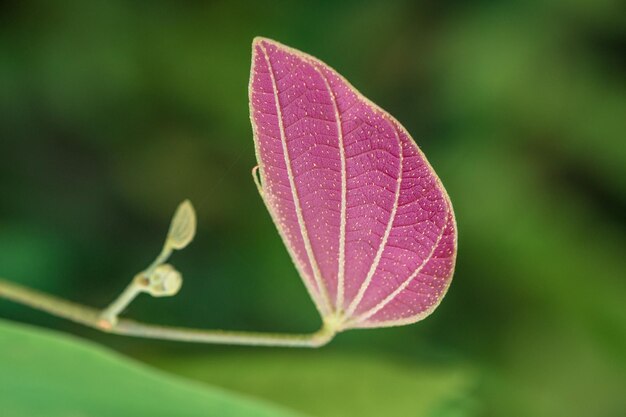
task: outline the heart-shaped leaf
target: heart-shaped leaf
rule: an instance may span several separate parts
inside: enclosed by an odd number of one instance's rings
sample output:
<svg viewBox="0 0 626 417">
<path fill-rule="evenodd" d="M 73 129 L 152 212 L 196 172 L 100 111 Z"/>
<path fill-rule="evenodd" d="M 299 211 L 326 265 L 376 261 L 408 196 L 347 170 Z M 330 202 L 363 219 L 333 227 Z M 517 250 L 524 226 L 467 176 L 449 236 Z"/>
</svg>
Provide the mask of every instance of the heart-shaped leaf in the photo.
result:
<svg viewBox="0 0 626 417">
<path fill-rule="evenodd" d="M 256 38 L 253 43 L 253 55 L 249 90 L 250 108 L 263 197 L 270 213 L 312 298 L 325 321 L 332 322 L 337 330 L 362 327 L 379 327 L 406 324 L 423 319 L 437 307 L 449 287 L 455 266 L 457 234 L 451 203 L 438 177 L 410 135 L 397 120 L 362 95 L 332 68 L 313 57 L 268 39 Z"/>
</svg>

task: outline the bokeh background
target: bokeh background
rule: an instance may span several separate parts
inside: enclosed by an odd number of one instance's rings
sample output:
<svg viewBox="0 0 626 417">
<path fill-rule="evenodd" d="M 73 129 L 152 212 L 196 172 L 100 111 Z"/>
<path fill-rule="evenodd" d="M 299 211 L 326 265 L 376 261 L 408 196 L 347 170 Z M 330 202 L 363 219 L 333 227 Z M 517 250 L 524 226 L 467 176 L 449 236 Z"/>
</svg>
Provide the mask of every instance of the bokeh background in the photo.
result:
<svg viewBox="0 0 626 417">
<path fill-rule="evenodd" d="M 317 56 L 338 70 L 366 95 L 398 118 L 412 133 L 442 179 L 455 207 L 460 232 L 458 265 L 452 287 L 439 309 L 424 322 L 401 328 L 346 332 L 321 350 L 299 350 L 189 345 L 106 335 L 0 300 L 0 316 L 78 334 L 166 371 L 266 400 L 314 416 L 622 416 L 626 409 L 626 142 L 625 25 L 623 4 L 613 0 L 499 1 L 398 1 L 230 2 L 11 1 L 0 4 L 0 276 L 94 306 L 105 306 L 158 251 L 174 207 L 186 197 L 194 201 L 199 217 L 199 233 L 191 246 L 172 258 L 186 279 L 182 292 L 172 299 L 141 298 L 128 309 L 128 316 L 153 322 L 199 327 L 277 331 L 314 331 L 319 325 L 318 317 L 256 191 L 249 172 L 255 164 L 247 100 L 251 38 L 265 35 Z"/>
</svg>

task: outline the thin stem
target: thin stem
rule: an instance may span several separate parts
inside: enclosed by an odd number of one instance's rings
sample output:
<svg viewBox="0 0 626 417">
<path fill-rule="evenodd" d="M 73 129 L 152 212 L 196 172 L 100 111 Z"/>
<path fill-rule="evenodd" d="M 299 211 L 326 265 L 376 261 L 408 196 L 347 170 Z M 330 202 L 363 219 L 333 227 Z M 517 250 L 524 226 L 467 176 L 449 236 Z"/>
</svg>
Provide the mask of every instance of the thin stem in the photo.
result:
<svg viewBox="0 0 626 417">
<path fill-rule="evenodd" d="M 103 310 L 100 316 L 102 320 L 106 320 L 112 325 L 116 325 L 117 318 L 132 301 L 144 290 L 144 286 L 139 284 L 139 280 L 142 276 L 142 274 L 138 274 L 125 289 L 107 308 Z"/>
<path fill-rule="evenodd" d="M 332 324 L 326 323 L 318 332 L 307 334 L 281 334 L 195 329 L 159 326 L 123 319 L 114 324 L 102 318 L 102 311 L 36 291 L 4 280 L 0 280 L 0 297 L 91 327 L 103 331 L 123 335 L 148 338 L 203 343 L 295 347 L 318 347 L 326 344 L 336 335 L 336 329 Z"/>
<path fill-rule="evenodd" d="M 22 304 L 26 305 L 32 308 L 91 327 L 100 328 L 99 321 L 100 312 L 93 308 L 85 306 L 29 289 L 7 281 L 0 280 L 0 297 Z"/>
<path fill-rule="evenodd" d="M 165 263 L 174 250 L 181 250 L 189 244 L 195 235 L 196 225 L 196 215 L 191 203 L 186 199 L 178 207 L 172 219 L 167 237 L 160 253 L 148 268 L 136 275 L 123 292 L 105 310 L 99 310 L 72 302 L 9 282 L 0 279 L 0 297 L 106 332 L 124 335 L 148 338 L 203 343 L 298 347 L 317 347 L 328 343 L 340 328 L 336 322 L 329 319 L 324 321 L 324 325 L 318 332 L 307 334 L 281 334 L 195 329 L 159 326 L 118 318 L 119 314 L 142 292 L 146 292 L 156 297 L 171 296 L 177 293 L 182 283 L 182 275 L 170 265 Z"/>
<path fill-rule="evenodd" d="M 146 276 L 150 276 L 158 266 L 166 262 L 171 255 L 173 251 L 167 239 L 161 251 L 149 267 L 144 270 L 143 275 Z"/>
<path fill-rule="evenodd" d="M 100 317 L 103 320 L 108 322 L 110 326 L 115 326 L 118 320 L 119 315 L 140 293 L 144 292 L 150 283 L 150 279 L 158 267 L 164 264 L 171 255 L 173 251 L 170 242 L 169 235 L 159 254 L 151 264 L 142 272 L 136 275 L 129 285 L 125 289 L 110 305 L 101 312 Z"/>
</svg>

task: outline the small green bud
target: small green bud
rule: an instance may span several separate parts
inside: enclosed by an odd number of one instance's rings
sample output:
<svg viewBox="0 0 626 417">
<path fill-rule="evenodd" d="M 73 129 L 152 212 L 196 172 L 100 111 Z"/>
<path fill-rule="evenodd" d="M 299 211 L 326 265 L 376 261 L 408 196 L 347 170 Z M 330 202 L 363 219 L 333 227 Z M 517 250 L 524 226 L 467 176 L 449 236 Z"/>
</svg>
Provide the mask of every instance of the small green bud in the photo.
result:
<svg viewBox="0 0 626 417">
<path fill-rule="evenodd" d="M 154 272 L 148 277 L 149 282 L 144 291 L 155 297 L 159 297 L 172 296 L 178 293 L 182 285 L 182 276 L 171 264 L 162 264 L 155 268 Z"/>
<path fill-rule="evenodd" d="M 184 200 L 178 207 L 172 219 L 167 238 L 167 245 L 173 249 L 178 250 L 182 249 L 188 245 L 194 238 L 196 230 L 196 216 L 194 208 L 189 200 Z"/>
</svg>

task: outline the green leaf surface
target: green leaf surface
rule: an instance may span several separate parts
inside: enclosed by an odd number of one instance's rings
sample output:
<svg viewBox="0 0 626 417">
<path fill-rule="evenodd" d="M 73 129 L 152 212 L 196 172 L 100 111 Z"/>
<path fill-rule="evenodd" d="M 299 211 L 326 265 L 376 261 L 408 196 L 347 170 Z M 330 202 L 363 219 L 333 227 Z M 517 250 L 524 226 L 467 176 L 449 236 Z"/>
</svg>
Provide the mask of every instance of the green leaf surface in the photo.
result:
<svg viewBox="0 0 626 417">
<path fill-rule="evenodd" d="M 287 417 L 296 415 L 271 406 L 216 389 L 185 381 L 148 368 L 95 345 L 73 338 L 0 320 L 0 415 L 10 417 L 47 417 L 130 416 L 139 417 L 228 416 Z"/>
<path fill-rule="evenodd" d="M 237 352 L 171 357 L 158 356 L 146 359 L 155 365 L 210 384 L 269 399 L 273 402 L 319 417 L 357 416 L 361 417 L 398 416 L 443 417 L 465 417 L 477 415 L 477 407 L 473 393 L 476 386 L 476 376 L 474 371 L 466 366 L 421 363 L 417 361 L 406 362 L 378 354 L 373 355 L 341 353 L 325 348 L 320 350 L 258 351 L 247 356 Z"/>
</svg>

